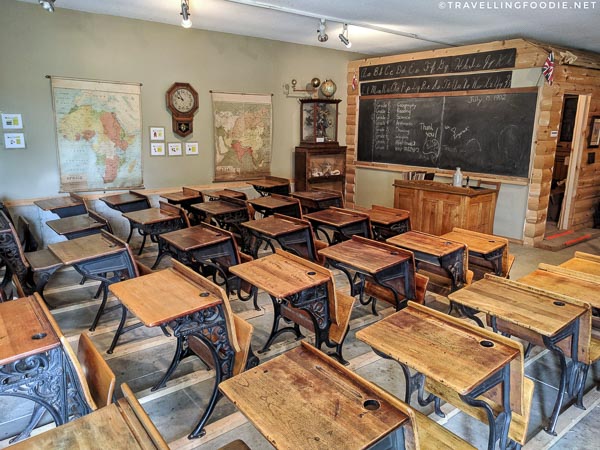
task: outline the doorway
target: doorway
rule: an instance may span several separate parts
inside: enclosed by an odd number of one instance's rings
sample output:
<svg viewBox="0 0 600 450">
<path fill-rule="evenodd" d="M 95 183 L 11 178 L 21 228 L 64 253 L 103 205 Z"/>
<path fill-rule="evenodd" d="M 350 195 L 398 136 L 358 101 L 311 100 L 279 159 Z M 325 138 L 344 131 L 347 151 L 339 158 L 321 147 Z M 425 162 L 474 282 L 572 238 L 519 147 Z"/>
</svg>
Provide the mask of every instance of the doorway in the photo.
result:
<svg viewBox="0 0 600 450">
<path fill-rule="evenodd" d="M 573 202 L 577 189 L 579 162 L 584 148 L 584 131 L 586 126 L 590 103 L 590 95 L 564 94 L 560 127 L 558 131 L 558 137 L 554 163 L 546 226 L 546 235 L 551 234 L 551 230 L 568 230 L 572 212 Z"/>
</svg>

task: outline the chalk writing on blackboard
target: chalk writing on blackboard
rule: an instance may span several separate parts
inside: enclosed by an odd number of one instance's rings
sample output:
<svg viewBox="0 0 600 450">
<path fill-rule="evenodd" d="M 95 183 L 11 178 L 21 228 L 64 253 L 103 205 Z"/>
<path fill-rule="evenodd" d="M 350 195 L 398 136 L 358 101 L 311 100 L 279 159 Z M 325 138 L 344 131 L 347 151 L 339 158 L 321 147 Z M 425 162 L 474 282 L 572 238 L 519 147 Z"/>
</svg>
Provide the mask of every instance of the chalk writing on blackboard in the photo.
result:
<svg viewBox="0 0 600 450">
<path fill-rule="evenodd" d="M 512 71 L 497 72 L 450 76 L 407 78 L 361 83 L 360 88 L 360 96 L 395 94 L 408 94 L 457 91 L 478 90 L 506 89 L 511 87 L 512 75 Z"/>
<path fill-rule="evenodd" d="M 527 177 L 528 173 L 537 97 L 537 91 L 492 94 L 424 97 L 378 98 L 360 98 L 357 160 L 361 161 L 452 169 L 458 166 L 465 171 L 520 177 Z"/>
<path fill-rule="evenodd" d="M 516 48 L 461 55 L 423 59 L 359 67 L 359 81 L 369 81 L 386 79 L 466 72 L 493 70 L 515 67 L 516 55 Z"/>
</svg>

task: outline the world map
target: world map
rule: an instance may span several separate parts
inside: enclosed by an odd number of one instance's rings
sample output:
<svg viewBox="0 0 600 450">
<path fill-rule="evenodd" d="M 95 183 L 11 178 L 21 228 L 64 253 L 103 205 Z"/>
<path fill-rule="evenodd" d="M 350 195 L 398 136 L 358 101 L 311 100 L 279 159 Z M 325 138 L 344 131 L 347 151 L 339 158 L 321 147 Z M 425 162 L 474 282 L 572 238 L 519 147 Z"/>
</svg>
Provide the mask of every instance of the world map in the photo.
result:
<svg viewBox="0 0 600 450">
<path fill-rule="evenodd" d="M 52 78 L 56 127 L 61 191 L 69 192 L 129 188 L 143 185 L 141 156 L 142 136 L 140 98 L 140 85 L 61 79 Z"/>
<path fill-rule="evenodd" d="M 253 95 L 213 93 L 214 130 L 215 142 L 215 181 L 223 181 L 258 178 L 270 174 L 272 126 L 272 108 L 270 95 Z"/>
</svg>

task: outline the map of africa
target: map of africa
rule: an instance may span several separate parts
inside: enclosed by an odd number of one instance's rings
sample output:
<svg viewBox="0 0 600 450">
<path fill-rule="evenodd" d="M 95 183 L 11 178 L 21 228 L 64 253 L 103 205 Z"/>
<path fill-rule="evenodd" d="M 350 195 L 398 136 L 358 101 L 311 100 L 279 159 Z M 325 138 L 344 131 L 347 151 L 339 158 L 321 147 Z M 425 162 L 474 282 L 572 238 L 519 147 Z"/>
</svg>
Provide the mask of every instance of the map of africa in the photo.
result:
<svg viewBox="0 0 600 450">
<path fill-rule="evenodd" d="M 56 124 L 61 191 L 69 192 L 127 188 L 142 186 L 141 143 L 142 139 L 140 96 L 140 85 L 125 84 L 52 78 L 53 93 Z"/>
<path fill-rule="evenodd" d="M 257 178 L 270 174 L 272 123 L 272 108 L 270 95 L 252 95 L 217 93 L 213 93 L 214 130 L 215 142 L 215 181 L 224 181 Z"/>
</svg>

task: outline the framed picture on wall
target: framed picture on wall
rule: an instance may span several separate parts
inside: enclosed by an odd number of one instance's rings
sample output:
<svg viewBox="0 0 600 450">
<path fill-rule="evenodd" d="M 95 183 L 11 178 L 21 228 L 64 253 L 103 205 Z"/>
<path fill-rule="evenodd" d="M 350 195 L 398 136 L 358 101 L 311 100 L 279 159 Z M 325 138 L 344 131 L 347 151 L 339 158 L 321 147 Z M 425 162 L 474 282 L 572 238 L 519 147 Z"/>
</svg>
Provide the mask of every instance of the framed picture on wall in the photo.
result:
<svg viewBox="0 0 600 450">
<path fill-rule="evenodd" d="M 181 156 L 182 154 L 182 144 L 179 142 L 172 142 L 168 143 L 168 155 L 171 156 Z"/>
<path fill-rule="evenodd" d="M 185 145 L 185 154 L 188 155 L 197 155 L 199 154 L 199 150 L 198 143 L 196 142 L 187 142 Z"/>
<path fill-rule="evenodd" d="M 151 156 L 165 156 L 166 152 L 165 151 L 165 143 L 163 142 L 151 142 Z"/>
<path fill-rule="evenodd" d="M 165 128 L 163 127 L 150 127 L 150 140 L 153 141 L 164 141 L 165 137 Z"/>
<path fill-rule="evenodd" d="M 590 137 L 588 147 L 592 147 L 596 148 L 600 146 L 600 115 L 592 117 Z"/>
</svg>

